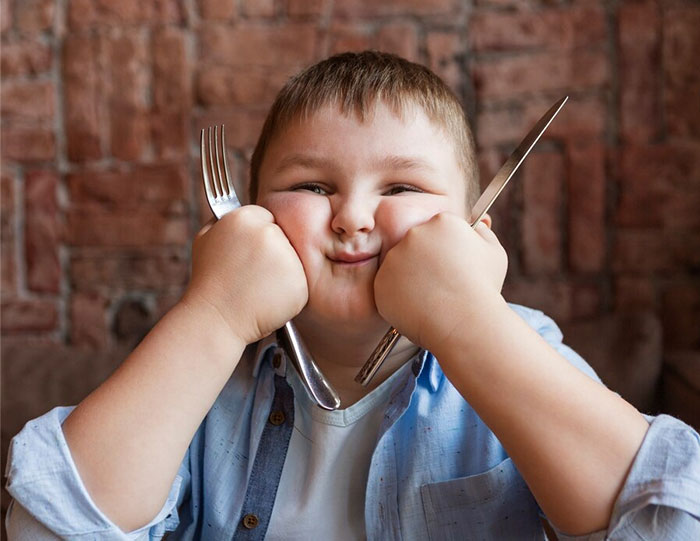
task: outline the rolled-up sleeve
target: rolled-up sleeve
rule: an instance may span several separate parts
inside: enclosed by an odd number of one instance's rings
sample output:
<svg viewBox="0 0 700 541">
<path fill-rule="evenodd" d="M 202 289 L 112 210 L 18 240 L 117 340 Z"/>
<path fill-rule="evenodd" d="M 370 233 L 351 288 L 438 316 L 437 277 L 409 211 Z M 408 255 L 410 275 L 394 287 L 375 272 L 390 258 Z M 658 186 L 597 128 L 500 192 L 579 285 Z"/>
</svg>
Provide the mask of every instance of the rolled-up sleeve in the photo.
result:
<svg viewBox="0 0 700 541">
<path fill-rule="evenodd" d="M 570 536 L 560 531 L 556 531 L 560 541 L 652 539 L 695 540 L 700 539 L 700 437 L 697 432 L 683 422 L 668 415 L 661 415 L 657 417 L 646 417 L 650 424 L 649 428 L 615 504 L 607 531 L 581 536 Z"/>
<path fill-rule="evenodd" d="M 190 481 L 188 453 L 182 463 L 171 488 L 167 499 L 161 510 L 149 523 L 134 531 L 127 533 L 123 532 L 99 510 L 89 495 L 79 475 L 62 431 L 62 423 L 74 408 L 70 407 L 58 407 L 38 418 L 27 423 L 20 433 L 15 436 L 11 442 L 6 470 L 7 488 L 14 501 L 7 517 L 7 526 L 10 539 L 29 539 L 29 532 L 33 532 L 31 539 L 55 539 L 49 532 L 67 540 L 81 540 L 92 539 L 111 540 L 160 539 L 166 531 L 173 531 L 179 523 L 177 508 L 186 495 Z M 44 532 L 40 538 L 38 532 Z"/>
</svg>

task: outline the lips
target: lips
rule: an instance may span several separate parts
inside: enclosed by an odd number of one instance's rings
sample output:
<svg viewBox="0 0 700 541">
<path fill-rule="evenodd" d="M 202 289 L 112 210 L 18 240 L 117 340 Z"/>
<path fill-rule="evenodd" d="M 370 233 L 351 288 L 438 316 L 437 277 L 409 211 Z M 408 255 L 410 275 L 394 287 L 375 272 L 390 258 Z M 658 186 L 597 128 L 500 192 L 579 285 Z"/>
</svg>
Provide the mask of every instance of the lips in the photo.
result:
<svg viewBox="0 0 700 541">
<path fill-rule="evenodd" d="M 343 263 L 348 264 L 364 262 L 374 258 L 379 255 L 375 253 L 355 252 L 357 253 L 342 252 L 329 257 L 330 260 L 337 263 Z"/>
</svg>

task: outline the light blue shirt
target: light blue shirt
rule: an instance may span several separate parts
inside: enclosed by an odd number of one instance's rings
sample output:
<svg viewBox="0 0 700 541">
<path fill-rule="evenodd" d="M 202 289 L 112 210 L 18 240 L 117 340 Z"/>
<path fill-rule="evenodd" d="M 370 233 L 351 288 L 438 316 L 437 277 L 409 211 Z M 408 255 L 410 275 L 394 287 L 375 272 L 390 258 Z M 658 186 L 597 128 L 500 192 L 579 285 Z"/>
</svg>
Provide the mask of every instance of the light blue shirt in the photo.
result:
<svg viewBox="0 0 700 541">
<path fill-rule="evenodd" d="M 57 408 L 28 423 L 12 441 L 7 467 L 8 489 L 14 499 L 7 522 L 10 539 L 41 539 L 54 534 L 70 540 L 159 539 L 170 530 L 169 539 L 262 539 L 274 509 L 275 496 L 294 421 L 293 391 L 286 381 L 286 362 L 275 368 L 270 360 L 277 344 L 268 340 L 248 349 L 191 442 L 163 508 L 146 527 L 123 534 L 92 502 L 74 465 L 60 426 L 72 408 Z M 436 359 L 426 351 L 412 359 L 412 367 L 393 383 L 369 469 L 365 501 L 366 537 L 371 540 L 543 539 L 541 512 L 530 491 L 496 437 L 445 377 Z M 670 416 L 648 417 L 651 424 L 617 501 L 607 530 L 575 538 L 558 531 L 560 539 L 700 539 L 700 438 L 694 430 Z M 597 381 L 595 373 L 577 354 L 561 343 L 562 335 L 554 323 L 540 312 L 513 305 L 513 309 L 567 360 Z M 272 423 L 270 412 L 282 412 Z"/>
</svg>

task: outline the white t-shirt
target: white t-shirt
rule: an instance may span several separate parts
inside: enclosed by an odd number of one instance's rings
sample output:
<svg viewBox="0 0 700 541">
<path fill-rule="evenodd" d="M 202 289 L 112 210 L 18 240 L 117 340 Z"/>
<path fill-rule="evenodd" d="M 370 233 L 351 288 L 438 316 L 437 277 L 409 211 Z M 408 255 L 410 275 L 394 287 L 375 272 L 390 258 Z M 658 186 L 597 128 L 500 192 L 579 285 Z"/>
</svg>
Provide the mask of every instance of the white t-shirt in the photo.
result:
<svg viewBox="0 0 700 541">
<path fill-rule="evenodd" d="M 291 363 L 287 363 L 288 381 L 294 390 L 295 410 L 294 427 L 266 537 L 273 540 L 346 539 L 366 539 L 364 511 L 366 485 L 372 455 L 392 382 L 412 365 L 408 362 L 370 393 L 348 408 L 334 411 L 325 411 L 318 407 L 309 396 Z"/>
</svg>

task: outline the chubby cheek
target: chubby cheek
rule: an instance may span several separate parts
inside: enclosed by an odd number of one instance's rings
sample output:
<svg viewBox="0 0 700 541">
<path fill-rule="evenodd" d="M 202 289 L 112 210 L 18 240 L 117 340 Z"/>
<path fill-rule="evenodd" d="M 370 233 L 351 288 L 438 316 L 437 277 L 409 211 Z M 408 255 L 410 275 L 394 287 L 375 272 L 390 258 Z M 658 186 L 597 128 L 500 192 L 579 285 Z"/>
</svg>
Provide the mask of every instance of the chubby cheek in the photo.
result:
<svg viewBox="0 0 700 541">
<path fill-rule="evenodd" d="M 376 220 L 377 224 L 381 224 L 381 227 L 384 233 L 384 240 L 380 257 L 380 265 L 388 251 L 400 241 L 411 228 L 429 221 L 432 217 L 441 212 L 450 210 L 449 206 L 445 205 L 426 204 L 422 205 L 412 205 L 400 204 L 401 202 L 388 201 L 378 209 Z"/>
<path fill-rule="evenodd" d="M 273 215 L 277 224 L 285 234 L 300 258 L 308 278 L 313 274 L 314 258 L 319 258 L 321 243 L 321 231 L 323 227 L 327 227 L 329 208 L 322 198 L 315 204 L 307 198 L 298 197 L 293 194 L 284 193 L 268 196 L 257 203 L 268 209 Z"/>
</svg>

